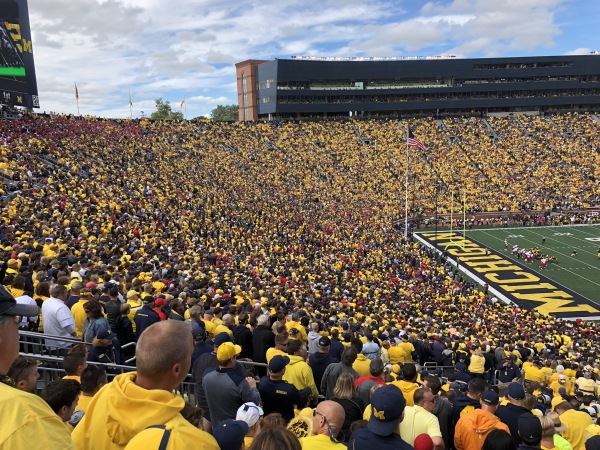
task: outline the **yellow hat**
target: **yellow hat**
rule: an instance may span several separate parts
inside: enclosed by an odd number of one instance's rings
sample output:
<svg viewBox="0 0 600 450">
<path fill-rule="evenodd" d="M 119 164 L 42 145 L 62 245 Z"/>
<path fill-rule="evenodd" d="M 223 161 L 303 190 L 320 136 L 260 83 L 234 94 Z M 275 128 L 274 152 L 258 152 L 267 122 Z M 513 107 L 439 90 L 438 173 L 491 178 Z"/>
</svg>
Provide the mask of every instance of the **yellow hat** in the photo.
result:
<svg viewBox="0 0 600 450">
<path fill-rule="evenodd" d="M 217 352 L 217 361 L 226 361 L 241 353 L 242 349 L 239 345 L 236 345 L 231 342 L 225 342 L 218 347 Z"/>
<path fill-rule="evenodd" d="M 562 397 L 563 396 L 554 396 L 551 401 L 551 410 L 554 411 L 554 408 L 559 404 L 565 401 Z"/>
<path fill-rule="evenodd" d="M 600 426 L 595 424 L 590 424 L 592 425 L 588 425 L 585 429 L 585 433 L 588 437 L 589 438 L 600 435 Z"/>
</svg>

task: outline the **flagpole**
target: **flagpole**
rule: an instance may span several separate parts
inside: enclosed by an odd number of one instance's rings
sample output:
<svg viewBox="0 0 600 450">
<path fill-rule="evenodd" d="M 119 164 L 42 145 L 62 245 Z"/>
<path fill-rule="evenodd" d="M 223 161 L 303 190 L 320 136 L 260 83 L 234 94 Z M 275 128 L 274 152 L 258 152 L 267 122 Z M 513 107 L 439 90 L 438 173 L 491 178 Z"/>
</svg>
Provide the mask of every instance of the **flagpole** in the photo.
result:
<svg viewBox="0 0 600 450">
<path fill-rule="evenodd" d="M 405 178 L 405 237 L 408 237 L 408 178 L 409 156 L 409 151 L 408 138 L 407 136 L 406 145 L 406 155 Z"/>
<path fill-rule="evenodd" d="M 466 238 L 466 190 L 463 195 L 463 242 Z"/>
<path fill-rule="evenodd" d="M 80 115 L 79 104 L 79 98 L 78 89 L 76 83 L 77 82 L 74 82 L 75 90 L 75 95 L 77 107 L 77 113 L 78 117 Z"/>
<path fill-rule="evenodd" d="M 132 120 L 132 108 L 133 104 L 132 103 L 132 99 L 131 94 L 129 89 L 129 99 L 130 115 L 130 120 Z"/>
<path fill-rule="evenodd" d="M 453 206 L 454 194 L 452 189 L 450 189 L 451 195 L 451 202 L 450 221 L 450 234 L 452 237 L 453 227 Z"/>
</svg>

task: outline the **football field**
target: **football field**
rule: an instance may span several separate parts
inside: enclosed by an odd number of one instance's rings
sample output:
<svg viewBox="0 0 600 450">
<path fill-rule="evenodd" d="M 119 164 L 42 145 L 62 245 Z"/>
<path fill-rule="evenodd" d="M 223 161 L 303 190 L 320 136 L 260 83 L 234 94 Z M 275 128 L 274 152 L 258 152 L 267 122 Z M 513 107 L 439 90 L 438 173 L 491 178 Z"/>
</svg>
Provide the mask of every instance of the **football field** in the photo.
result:
<svg viewBox="0 0 600 450">
<path fill-rule="evenodd" d="M 425 244 L 447 252 L 450 259 L 456 263 L 457 258 L 463 272 L 495 288 L 500 298 L 506 298 L 520 305 L 564 318 L 586 317 L 600 320 L 600 260 L 597 255 L 600 245 L 600 225 L 572 225 L 574 226 L 491 228 L 467 230 L 463 240 L 463 230 L 441 231 L 437 234 L 428 232 L 415 233 L 416 238 Z M 542 269 L 538 258 L 529 263 L 510 252 L 514 244 L 525 250 L 535 249 L 555 260 Z M 508 245 L 505 249 L 505 239 Z"/>
</svg>

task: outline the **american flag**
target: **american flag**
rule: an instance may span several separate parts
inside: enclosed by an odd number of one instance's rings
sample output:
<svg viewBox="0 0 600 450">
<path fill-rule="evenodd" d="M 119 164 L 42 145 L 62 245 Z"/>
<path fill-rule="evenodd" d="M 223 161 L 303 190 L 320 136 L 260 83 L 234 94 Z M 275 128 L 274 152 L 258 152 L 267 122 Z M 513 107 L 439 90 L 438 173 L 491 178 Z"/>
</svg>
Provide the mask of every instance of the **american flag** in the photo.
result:
<svg viewBox="0 0 600 450">
<path fill-rule="evenodd" d="M 408 133 L 407 145 L 410 146 L 416 146 L 420 148 L 421 150 L 426 151 L 426 147 L 425 146 L 421 141 L 417 139 L 409 128 Z"/>
</svg>

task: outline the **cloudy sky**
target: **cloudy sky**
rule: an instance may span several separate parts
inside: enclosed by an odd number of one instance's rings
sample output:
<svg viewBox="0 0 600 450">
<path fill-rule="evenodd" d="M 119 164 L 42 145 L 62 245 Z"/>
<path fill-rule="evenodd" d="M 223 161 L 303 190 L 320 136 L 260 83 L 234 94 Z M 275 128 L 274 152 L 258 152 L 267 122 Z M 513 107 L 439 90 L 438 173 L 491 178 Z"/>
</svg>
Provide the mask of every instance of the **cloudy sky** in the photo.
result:
<svg viewBox="0 0 600 450">
<path fill-rule="evenodd" d="M 248 59 L 288 58 L 293 55 L 354 56 L 455 55 L 459 57 L 474 57 L 583 54 L 600 49 L 600 34 L 595 31 L 600 21 L 600 2 L 589 0 L 446 0 L 428 2 L 412 0 L 128 0 L 28 0 L 41 111 L 77 113 L 73 83 L 78 84 L 81 113 L 110 117 L 129 117 L 129 91 L 133 100 L 133 117 L 140 117 L 143 110 L 148 116 L 154 109 L 154 100 L 160 97 L 170 101 L 176 111 L 185 97 L 188 118 L 209 114 L 216 105 L 237 103 L 234 63 Z"/>
</svg>

